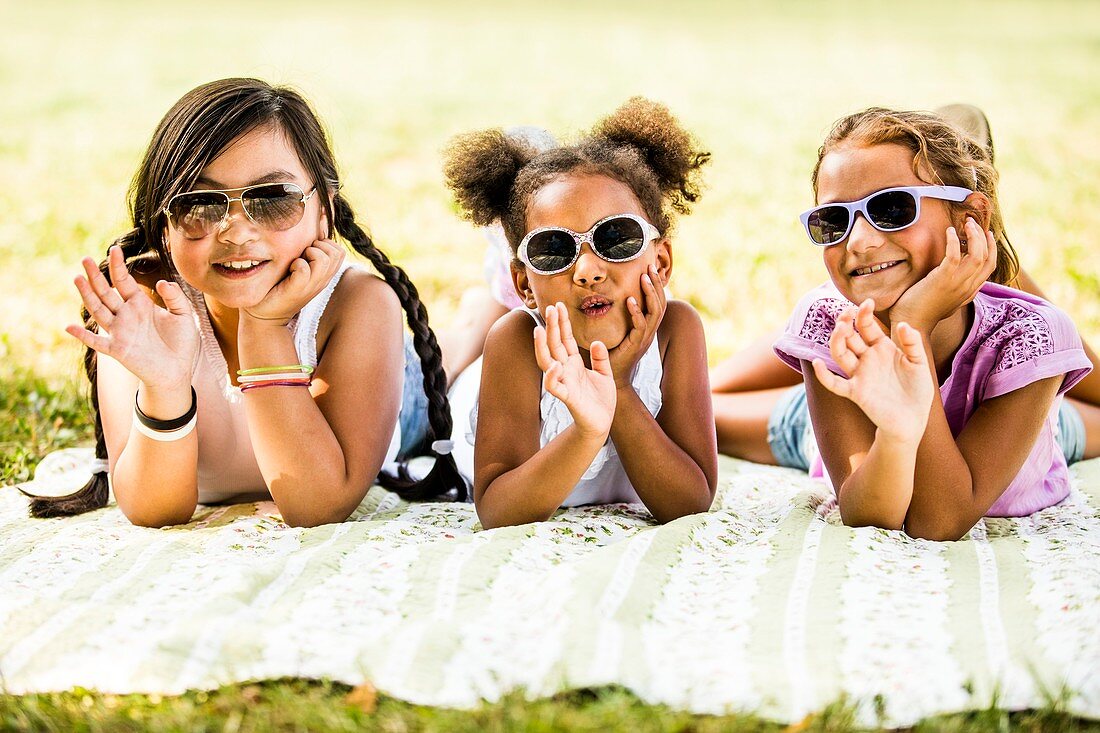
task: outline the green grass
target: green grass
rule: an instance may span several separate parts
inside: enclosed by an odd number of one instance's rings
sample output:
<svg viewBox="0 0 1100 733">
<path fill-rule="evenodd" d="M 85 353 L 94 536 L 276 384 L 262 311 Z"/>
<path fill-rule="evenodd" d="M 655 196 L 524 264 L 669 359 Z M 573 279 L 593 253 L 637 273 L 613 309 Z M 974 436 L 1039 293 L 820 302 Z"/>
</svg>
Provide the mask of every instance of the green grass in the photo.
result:
<svg viewBox="0 0 1100 733">
<path fill-rule="evenodd" d="M 242 733 L 277 731 L 380 731 L 391 733 L 422 731 L 528 731 L 534 733 L 564 730 L 601 732 L 647 733 L 651 731 L 674 731 L 686 733 L 737 732 L 829 733 L 855 729 L 852 708 L 840 702 L 791 726 L 783 726 L 748 715 L 703 716 L 674 711 L 662 706 L 644 705 L 628 692 L 617 688 L 578 691 L 548 699 L 527 702 L 519 693 L 470 711 L 420 707 L 379 695 L 374 705 L 361 706 L 362 697 L 346 686 L 332 683 L 291 680 L 228 686 L 213 692 L 192 692 L 180 697 L 102 695 L 82 690 L 50 695 L 0 696 L 0 730 L 111 731 L 231 731 Z M 1010 713 L 996 709 L 931 718 L 921 722 L 913 730 L 959 733 L 987 733 L 1013 730 L 1022 733 L 1070 733 L 1097 729 L 1096 724 L 1070 717 L 1053 706 L 1045 710 Z"/>
<path fill-rule="evenodd" d="M 584 128 L 638 92 L 666 102 L 714 153 L 704 198 L 678 226 L 673 291 L 702 312 L 713 362 L 783 323 L 798 295 L 824 278 L 818 252 L 805 243 L 794 217 L 810 204 L 809 176 L 821 138 L 835 117 L 872 104 L 925 108 L 962 100 L 979 104 L 992 119 L 1006 223 L 1024 265 L 1094 344 L 1100 339 L 1100 135 L 1100 84 L 1100 7 L 1087 0 L 953 2 L 941 0 L 898 6 L 870 0 L 842 3 L 701 0 L 525 3 L 369 2 L 292 3 L 287 0 L 243 0 L 190 10 L 126 0 L 81 4 L 0 2 L 5 30 L 0 61 L 0 314 L 0 484 L 25 480 L 46 451 L 91 439 L 78 370 L 79 350 L 61 328 L 76 319 L 79 303 L 71 282 L 83 254 L 99 255 L 126 227 L 125 189 L 155 123 L 177 97 L 199 83 L 227 75 L 254 75 L 299 86 L 312 99 L 332 133 L 347 193 L 383 248 L 407 269 L 431 307 L 433 324 L 446 326 L 464 289 L 479 284 L 483 240 L 456 215 L 440 175 L 440 150 L 456 132 L 487 126 L 540 123 L 560 135 Z M 118 697 L 82 692 L 0 699 L 0 727 L 63 730 L 283 730 L 363 727 L 380 730 L 752 730 L 772 729 L 751 716 L 699 718 L 643 704 L 622 691 L 572 695 L 531 704 L 516 697 L 473 713 L 426 709 L 383 698 L 372 716 L 349 710 L 342 686 L 294 681 L 232 687 L 178 698 Z M 1087 725 L 1051 710 L 1009 715 L 997 710 L 929 721 L 928 728 L 951 730 L 1079 730 Z M 841 707 L 809 722 L 806 730 L 846 729 L 850 722 Z"/>
</svg>

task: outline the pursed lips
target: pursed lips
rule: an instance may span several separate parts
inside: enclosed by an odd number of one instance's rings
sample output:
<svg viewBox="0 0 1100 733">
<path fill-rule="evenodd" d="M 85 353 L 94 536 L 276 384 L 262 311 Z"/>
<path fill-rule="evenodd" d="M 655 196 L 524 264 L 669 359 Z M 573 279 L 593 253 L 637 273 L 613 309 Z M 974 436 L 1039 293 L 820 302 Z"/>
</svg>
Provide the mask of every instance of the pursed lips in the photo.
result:
<svg viewBox="0 0 1100 733">
<path fill-rule="evenodd" d="M 583 299 L 578 306 L 579 310 L 586 315 L 593 316 L 603 315 L 610 310 L 613 301 L 603 296 L 597 295 L 589 295 Z"/>
</svg>

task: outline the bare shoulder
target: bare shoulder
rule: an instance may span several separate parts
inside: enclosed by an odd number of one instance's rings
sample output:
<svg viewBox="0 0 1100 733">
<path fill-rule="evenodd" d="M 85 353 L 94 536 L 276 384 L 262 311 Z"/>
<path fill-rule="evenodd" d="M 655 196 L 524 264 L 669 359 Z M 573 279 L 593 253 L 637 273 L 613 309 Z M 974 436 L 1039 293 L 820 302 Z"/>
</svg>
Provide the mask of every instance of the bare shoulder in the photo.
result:
<svg viewBox="0 0 1100 733">
<path fill-rule="evenodd" d="M 396 292 L 381 278 L 369 272 L 352 267 L 345 271 L 333 292 L 332 296 L 323 313 L 319 327 L 319 333 L 326 335 L 334 331 L 338 324 L 350 325 L 355 328 L 368 323 L 377 327 L 383 324 L 399 324 L 402 319 L 402 307 Z"/>
<path fill-rule="evenodd" d="M 703 336 L 703 327 L 701 319 L 694 307 L 685 301 L 673 299 L 667 302 L 665 313 L 658 331 L 658 340 L 663 356 L 666 352 L 669 343 L 674 340 L 678 342 L 691 339 L 691 343 Z"/>
<path fill-rule="evenodd" d="M 517 309 L 506 314 L 497 320 L 488 333 L 485 344 L 485 352 L 487 357 L 492 353 L 509 353 L 515 355 L 526 353 L 531 354 L 533 362 L 533 331 L 535 323 L 531 316 L 525 312 Z"/>
</svg>

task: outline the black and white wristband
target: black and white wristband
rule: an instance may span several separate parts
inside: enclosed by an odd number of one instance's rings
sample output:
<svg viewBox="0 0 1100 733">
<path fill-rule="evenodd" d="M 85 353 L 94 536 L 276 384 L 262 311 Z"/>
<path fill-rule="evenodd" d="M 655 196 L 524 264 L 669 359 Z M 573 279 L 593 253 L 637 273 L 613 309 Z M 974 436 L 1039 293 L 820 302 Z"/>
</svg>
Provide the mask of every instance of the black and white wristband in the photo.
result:
<svg viewBox="0 0 1100 733">
<path fill-rule="evenodd" d="M 137 398 L 135 394 L 135 402 L 133 426 L 136 430 L 150 439 L 162 442 L 169 442 L 181 439 L 193 431 L 197 422 L 197 394 L 192 386 L 191 391 L 192 402 L 189 410 L 181 417 L 170 420 L 157 420 L 144 414 L 137 403 Z"/>
</svg>

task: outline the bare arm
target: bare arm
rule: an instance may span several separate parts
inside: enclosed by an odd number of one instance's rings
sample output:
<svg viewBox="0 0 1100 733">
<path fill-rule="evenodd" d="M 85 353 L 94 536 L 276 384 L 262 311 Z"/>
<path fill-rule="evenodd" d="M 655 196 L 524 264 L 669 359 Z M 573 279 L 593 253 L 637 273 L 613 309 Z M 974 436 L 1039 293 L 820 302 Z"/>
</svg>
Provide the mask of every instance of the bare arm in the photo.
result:
<svg viewBox="0 0 1100 733">
<path fill-rule="evenodd" d="M 806 379 L 814 424 L 825 429 L 817 435 L 824 459 L 835 486 L 844 522 L 905 529 L 912 536 L 941 540 L 960 538 L 984 515 L 1010 484 L 1032 449 L 1062 381 L 1061 375 L 1044 379 L 981 404 L 957 440 L 950 430 L 940 396 L 928 337 L 899 322 L 893 339 L 885 336 L 873 318 L 868 300 L 854 317 L 850 310 L 840 317 L 830 341 L 830 352 L 850 378 L 846 380 L 827 372 L 819 361 L 813 365 L 812 379 Z M 858 405 L 859 417 L 850 411 Z"/>
<path fill-rule="evenodd" d="M 662 408 L 656 419 L 651 415 L 631 385 L 618 389 L 615 415 L 610 434 L 632 485 L 659 523 L 707 510 L 712 503 L 717 481 L 717 454 L 711 403 L 707 382 L 705 337 L 699 317 L 688 304 L 672 300 L 668 305 L 658 333 L 659 342 L 665 352 Z"/>
<path fill-rule="evenodd" d="M 802 381 L 800 374 L 783 363 L 776 355 L 772 347 L 782 333 L 781 328 L 752 342 L 749 346 L 716 366 L 710 371 L 710 381 L 711 391 L 717 393 L 759 391 L 794 386 Z"/>
<path fill-rule="evenodd" d="M 85 274 L 74 281 L 85 305 L 99 327 L 96 333 L 74 324 L 65 330 L 97 353 L 97 391 L 113 489 L 120 509 L 135 525 L 157 527 L 188 522 L 197 503 L 197 438 L 195 431 L 174 440 L 158 441 L 133 428 L 135 401 L 148 417 L 166 421 L 185 415 L 192 405 L 191 376 L 199 342 L 191 307 L 179 286 L 151 276 L 144 287 L 127 271 L 120 248 L 112 247 L 108 254 L 110 284 L 91 258 L 83 259 Z"/>
<path fill-rule="evenodd" d="M 873 317 L 872 302 L 867 300 L 859 309 L 848 309 L 839 317 L 829 340 L 830 354 L 848 376 L 847 380 L 828 371 L 822 361 L 800 362 L 806 376 L 808 403 L 822 455 L 836 490 L 843 522 L 852 526 L 869 525 L 901 530 L 913 493 L 916 455 L 926 422 L 934 384 L 929 378 L 918 334 L 913 329 L 903 328 L 897 344 L 885 335 Z"/>
<path fill-rule="evenodd" d="M 1041 380 L 981 404 L 957 439 L 952 436 L 938 393 L 929 417 L 929 425 L 918 451 L 913 497 L 905 522 L 906 532 L 915 537 L 940 540 L 956 540 L 965 535 L 1001 496 L 1017 474 L 1033 448 L 1063 379 L 1060 375 Z"/>
<path fill-rule="evenodd" d="M 324 314 L 322 326 L 332 324 L 310 388 L 278 387 L 250 390 L 244 397 L 251 439 L 262 475 L 286 523 L 297 526 L 312 526 L 345 520 L 362 500 L 383 463 L 400 410 L 403 361 L 401 310 L 396 294 L 379 278 L 352 270 L 345 273 Z M 242 369 L 298 363 L 291 333 L 280 322 L 269 323 L 241 313 L 238 345 Z"/>
</svg>

